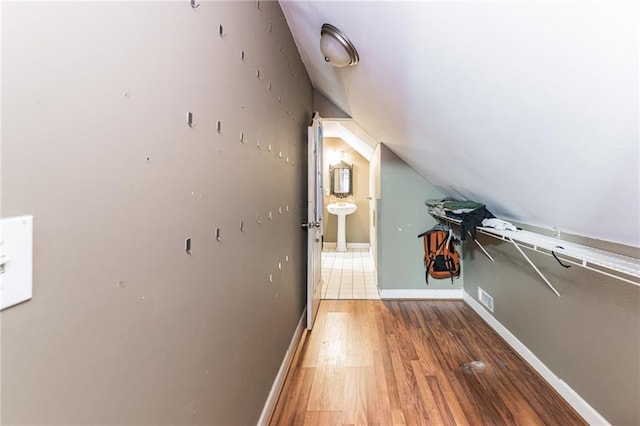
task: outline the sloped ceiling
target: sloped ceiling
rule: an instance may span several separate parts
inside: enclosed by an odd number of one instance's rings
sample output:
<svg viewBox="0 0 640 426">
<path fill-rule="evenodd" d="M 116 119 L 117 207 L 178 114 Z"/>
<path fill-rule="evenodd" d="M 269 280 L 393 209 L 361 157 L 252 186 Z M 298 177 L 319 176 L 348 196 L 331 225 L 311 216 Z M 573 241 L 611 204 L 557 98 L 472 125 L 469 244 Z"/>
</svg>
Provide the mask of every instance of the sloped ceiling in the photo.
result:
<svg viewBox="0 0 640 426">
<path fill-rule="evenodd" d="M 280 2 L 314 87 L 347 112 L 362 129 L 389 147 L 447 195 L 484 202 L 499 217 L 599 239 L 640 247 L 640 186 L 638 1 L 441 1 L 399 2 L 285 1 Z M 360 55 L 360 65 L 345 69 L 334 68 L 324 62 L 319 50 L 320 28 L 325 21 L 341 29 L 355 45 Z"/>
</svg>

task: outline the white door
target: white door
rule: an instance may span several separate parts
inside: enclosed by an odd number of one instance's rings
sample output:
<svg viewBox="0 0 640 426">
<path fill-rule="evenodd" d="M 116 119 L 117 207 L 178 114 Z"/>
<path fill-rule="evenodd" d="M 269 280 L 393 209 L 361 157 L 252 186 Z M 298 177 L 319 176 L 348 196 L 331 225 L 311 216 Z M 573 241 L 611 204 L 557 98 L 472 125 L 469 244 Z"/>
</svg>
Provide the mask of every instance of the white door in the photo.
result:
<svg viewBox="0 0 640 426">
<path fill-rule="evenodd" d="M 323 229 L 323 193 L 322 170 L 322 123 L 318 113 L 314 113 L 312 124 L 308 129 L 308 211 L 307 222 L 301 225 L 308 231 L 307 244 L 308 248 L 307 269 L 307 328 L 311 330 L 318 310 L 321 299 L 322 276 L 321 257 Z"/>
</svg>

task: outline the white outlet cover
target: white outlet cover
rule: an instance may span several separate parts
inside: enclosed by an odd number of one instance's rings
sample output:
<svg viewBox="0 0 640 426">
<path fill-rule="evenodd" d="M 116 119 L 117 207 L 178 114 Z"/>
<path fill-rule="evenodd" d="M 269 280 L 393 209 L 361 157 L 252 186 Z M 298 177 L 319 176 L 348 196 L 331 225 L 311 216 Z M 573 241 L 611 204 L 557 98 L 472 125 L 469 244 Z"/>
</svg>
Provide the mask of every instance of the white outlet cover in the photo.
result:
<svg viewBox="0 0 640 426">
<path fill-rule="evenodd" d="M 33 216 L 20 216 L 0 220 L 0 260 L 5 263 L 0 268 L 0 310 L 15 305 L 32 298 L 32 265 L 33 243 Z"/>
</svg>

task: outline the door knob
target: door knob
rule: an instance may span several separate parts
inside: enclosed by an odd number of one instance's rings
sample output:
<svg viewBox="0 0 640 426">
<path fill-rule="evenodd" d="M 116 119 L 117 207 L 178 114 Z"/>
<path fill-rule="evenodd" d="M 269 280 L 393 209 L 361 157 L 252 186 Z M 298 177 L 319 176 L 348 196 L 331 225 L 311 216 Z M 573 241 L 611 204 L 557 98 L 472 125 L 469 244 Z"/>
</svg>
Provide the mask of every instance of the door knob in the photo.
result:
<svg viewBox="0 0 640 426">
<path fill-rule="evenodd" d="M 314 228 L 314 227 L 316 228 L 320 227 L 321 223 L 319 222 L 306 222 L 308 223 L 303 223 L 302 222 L 301 227 L 307 229 Z"/>
</svg>

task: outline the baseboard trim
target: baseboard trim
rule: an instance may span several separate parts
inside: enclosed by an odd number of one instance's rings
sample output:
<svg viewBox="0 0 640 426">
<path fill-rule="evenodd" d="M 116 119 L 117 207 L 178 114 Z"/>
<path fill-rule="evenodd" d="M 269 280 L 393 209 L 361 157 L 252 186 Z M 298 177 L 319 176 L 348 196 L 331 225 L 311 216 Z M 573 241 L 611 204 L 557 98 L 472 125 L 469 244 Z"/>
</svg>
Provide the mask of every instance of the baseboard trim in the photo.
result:
<svg viewBox="0 0 640 426">
<path fill-rule="evenodd" d="M 456 299 L 463 299 L 463 289 L 381 289 L 380 292 L 381 299 Z"/>
<path fill-rule="evenodd" d="M 520 355 L 528 363 L 573 407 L 590 425 L 611 425 L 601 414 L 599 414 L 596 410 L 565 382 L 557 376 L 530 350 L 514 335 L 477 301 L 466 292 L 464 292 L 464 301 Z"/>
<path fill-rule="evenodd" d="M 257 425 L 260 426 L 267 426 L 272 415 L 280 393 L 284 384 L 285 379 L 289 369 L 295 353 L 304 331 L 306 328 L 306 307 L 300 319 L 280 367 L 280 368 L 275 378 L 259 419 Z"/>
<path fill-rule="evenodd" d="M 369 243 L 347 243 L 347 248 L 360 249 L 367 249 L 371 246 L 370 245 Z M 323 245 L 323 249 L 335 249 L 337 245 L 337 243 L 333 242 L 324 242 Z"/>
<path fill-rule="evenodd" d="M 369 243 L 347 243 L 347 248 L 354 248 L 363 249 L 367 249 L 371 246 L 370 245 Z"/>
</svg>

